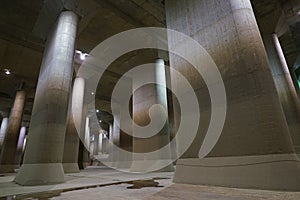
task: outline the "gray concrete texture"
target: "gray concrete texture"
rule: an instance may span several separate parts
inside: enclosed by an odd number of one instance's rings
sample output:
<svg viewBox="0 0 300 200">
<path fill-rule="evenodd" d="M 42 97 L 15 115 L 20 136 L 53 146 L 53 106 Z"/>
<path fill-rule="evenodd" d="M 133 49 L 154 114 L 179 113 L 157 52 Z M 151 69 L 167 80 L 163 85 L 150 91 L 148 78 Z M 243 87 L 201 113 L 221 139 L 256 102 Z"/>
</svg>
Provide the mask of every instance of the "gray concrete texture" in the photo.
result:
<svg viewBox="0 0 300 200">
<path fill-rule="evenodd" d="M 74 81 L 70 100 L 69 100 L 67 125 L 66 132 L 64 148 L 63 159 L 63 167 L 65 173 L 72 173 L 79 172 L 78 161 L 78 156 L 80 139 L 80 135 L 84 134 L 82 129 L 84 124 L 82 122 L 82 118 L 86 118 L 83 115 L 83 108 L 84 90 L 85 82 L 83 78 L 77 77 Z M 74 120 L 77 120 L 79 127 L 76 127 Z"/>
<path fill-rule="evenodd" d="M 278 36 L 280 36 L 276 32 L 283 16 L 282 12 L 283 12 L 282 8 L 279 4 L 279 2 L 273 2 L 277 5 L 277 9 L 273 10 L 271 15 L 265 15 L 256 17 L 257 21 L 262 37 L 267 54 L 269 63 L 273 78 L 278 94 L 285 116 L 289 129 L 290 133 L 295 149 L 296 153 L 299 154 L 300 128 L 300 105 L 296 89 L 293 84 L 292 76 L 293 72 L 289 70 Z"/>
<path fill-rule="evenodd" d="M 23 90 L 21 90 L 16 92 L 16 94 L 14 104 L 11 111 L 7 128 L 5 135 L 0 157 L 0 172 L 3 173 L 14 172 L 15 163 L 15 159 L 17 151 L 17 145 L 21 126 L 23 110 L 24 108 L 26 97 L 26 92 Z"/>
<path fill-rule="evenodd" d="M 166 109 L 166 113 L 168 113 L 167 108 L 168 108 L 167 103 L 166 75 L 165 68 L 165 64 L 163 59 L 157 59 L 155 62 L 155 67 L 152 73 L 147 74 L 152 77 L 159 84 L 151 84 L 145 85 L 141 87 L 134 91 L 133 98 L 133 118 L 134 122 L 140 126 L 147 126 L 151 121 L 149 115 L 149 110 L 153 105 L 158 104 L 162 105 Z M 142 138 L 134 137 L 133 142 L 133 153 L 144 153 L 153 152 L 164 147 L 166 145 L 170 143 L 170 134 L 169 129 L 168 118 L 163 128 L 158 133 L 153 136 L 146 138 Z M 171 160 L 171 149 L 167 149 L 167 150 L 158 155 L 154 158 L 148 158 L 142 154 L 143 155 L 134 155 L 134 162 L 131 168 L 132 171 L 143 171 L 148 168 L 151 161 L 151 159 L 157 159 L 152 161 L 152 164 L 161 160 Z M 171 165 L 165 167 L 159 170 L 166 171 L 173 171 L 174 169 L 171 163 Z M 134 79 L 132 84 L 135 84 Z M 133 129 L 133 136 L 135 133 Z"/>
<path fill-rule="evenodd" d="M 1 151 L 4 139 L 8 124 L 8 117 L 4 117 L 2 120 L 1 124 L 0 133 L 0 153 Z"/>
<path fill-rule="evenodd" d="M 225 85 L 227 96 L 227 116 L 222 134 L 217 143 L 206 159 L 199 161 L 198 154 L 210 116 L 210 103 L 206 87 L 201 77 L 193 68 L 177 57 L 170 55 L 170 65 L 185 75 L 193 87 L 199 99 L 201 111 L 201 119 L 205 126 L 201 126 L 194 142 L 177 165 L 174 181 L 181 183 L 206 184 L 214 184 L 226 186 L 245 187 L 256 187 L 268 189 L 283 189 L 300 190 L 300 181 L 299 176 L 300 162 L 294 154 L 294 149 L 284 115 L 273 80 L 268 61 L 253 11 L 249 0 L 211 1 L 207 0 L 201 1 L 194 0 L 186 1 L 176 1 L 166 0 L 167 27 L 180 31 L 190 36 L 201 44 L 213 58 L 219 69 Z M 169 37 L 169 48 L 180 48 L 181 42 L 175 38 Z M 273 161 L 264 167 L 255 162 L 263 158 L 269 158 Z M 247 167 L 234 169 L 230 166 L 242 166 L 241 156 L 247 160 Z M 287 167 L 292 170 L 277 174 L 276 167 Z M 220 161 L 218 165 L 210 166 L 210 156 Z M 285 161 L 275 154 L 288 154 L 289 161 Z M 178 113 L 178 106 L 175 106 L 175 124 Z M 176 80 L 171 80 L 173 87 L 178 87 Z M 260 176 L 265 173 L 269 173 L 268 177 Z M 271 182 L 275 184 L 266 184 Z"/>
<path fill-rule="evenodd" d="M 48 38 L 41 67 L 32 113 L 26 151 L 25 150 L 24 162 L 15 180 L 19 184 L 25 185 L 46 184 L 64 182 L 64 175 L 62 163 L 66 125 L 68 102 L 69 95 L 73 71 L 73 61 L 75 49 L 75 42 L 78 16 L 69 10 L 61 13 L 51 33 Z"/>
</svg>

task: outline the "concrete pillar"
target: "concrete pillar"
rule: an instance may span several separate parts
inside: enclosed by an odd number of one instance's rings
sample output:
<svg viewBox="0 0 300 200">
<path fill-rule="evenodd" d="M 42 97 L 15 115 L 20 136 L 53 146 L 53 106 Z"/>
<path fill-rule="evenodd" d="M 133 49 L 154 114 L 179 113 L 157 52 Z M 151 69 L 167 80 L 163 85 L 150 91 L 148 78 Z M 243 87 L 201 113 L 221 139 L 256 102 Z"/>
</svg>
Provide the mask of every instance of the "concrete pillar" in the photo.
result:
<svg viewBox="0 0 300 200">
<path fill-rule="evenodd" d="M 111 162 L 112 164 L 113 160 L 113 148 L 114 150 L 113 143 L 114 145 L 113 140 L 113 132 L 114 122 L 111 124 L 109 124 L 109 133 L 108 148 L 108 155 L 109 153 L 108 158 L 108 162 Z"/>
<path fill-rule="evenodd" d="M 98 154 L 101 153 L 102 155 L 103 147 L 103 134 L 102 129 L 99 134 L 98 146 L 99 150 L 98 148 Z"/>
<path fill-rule="evenodd" d="M 85 103 L 82 108 L 82 113 L 76 113 L 79 114 L 73 113 L 75 123 L 77 121 L 77 125 L 78 124 L 81 126 L 76 128 L 80 129 L 80 141 L 79 150 L 78 161 L 79 169 L 83 169 L 88 166 L 90 162 L 89 151 L 88 152 L 89 144 L 89 117 L 87 117 L 87 106 Z M 80 107 L 76 107 L 78 108 L 74 110 L 78 111 L 76 112 L 80 112 Z M 80 104 L 74 104 L 74 106 L 80 106 Z M 78 120 L 82 123 L 78 123 L 78 121 L 77 120 Z M 81 120 L 80 118 L 81 116 Z"/>
<path fill-rule="evenodd" d="M 79 144 L 80 136 L 84 133 L 82 129 L 83 129 L 82 121 L 83 113 L 83 108 L 84 94 L 85 82 L 83 78 L 79 77 L 77 77 L 74 82 L 72 93 L 72 97 L 70 101 L 69 109 L 69 113 L 67 126 L 65 140 L 64 148 L 63 163 L 64 172 L 67 173 L 75 173 L 79 172 L 78 162 Z M 76 128 L 75 124 L 75 120 L 77 120 L 79 125 L 78 130 Z M 78 112 L 78 115 L 74 115 L 73 111 L 74 112 Z"/>
<path fill-rule="evenodd" d="M 24 185 L 34 185 L 51 184 L 64 182 L 64 173 L 62 164 L 68 107 L 68 103 L 73 71 L 73 61 L 75 49 L 75 42 L 78 18 L 76 14 L 71 11 L 63 11 L 58 18 L 49 36 L 48 36 L 36 91 L 32 113 L 28 136 L 27 145 L 24 157 L 24 161 L 22 166 L 14 181 L 19 184 Z"/>
<path fill-rule="evenodd" d="M 155 104 L 159 104 L 163 106 L 167 110 L 167 95 L 166 82 L 165 65 L 163 59 L 157 59 L 155 63 L 155 69 L 153 73 L 148 75 L 154 77 L 158 85 L 146 85 L 134 91 L 133 98 L 133 116 L 134 122 L 142 126 L 146 126 L 149 122 L 148 109 Z M 164 126 L 160 131 L 160 132 L 153 136 L 148 138 L 142 138 L 134 137 L 133 142 L 133 153 L 142 153 L 153 152 L 161 148 L 170 143 L 170 136 L 168 124 L 168 119 Z M 132 171 L 145 171 L 149 166 L 154 164 L 158 162 L 163 162 L 171 160 L 171 149 L 168 150 L 155 158 L 148 158 L 144 156 L 134 155 L 134 162 L 131 168 Z M 164 168 L 158 171 L 174 171 L 173 165 L 169 165 Z M 134 79 L 133 82 L 134 85 Z"/>
<path fill-rule="evenodd" d="M 81 140 L 80 141 L 79 152 L 78 161 L 79 169 L 83 169 L 90 165 L 90 156 L 89 147 L 90 143 L 89 142 L 90 138 L 89 131 L 89 118 L 87 115 L 87 107 L 85 104 L 83 107 L 82 122 L 81 127 L 83 131 L 82 135 L 80 136 Z"/>
<path fill-rule="evenodd" d="M 99 136 L 100 138 L 99 134 L 100 136 L 99 132 L 94 132 L 93 138 L 94 136 L 93 147 L 93 155 L 95 156 L 99 154 Z"/>
<path fill-rule="evenodd" d="M 15 157 L 16 155 L 18 138 L 19 138 L 20 129 L 22 117 L 24 107 L 26 98 L 26 94 L 24 90 L 19 90 L 16 94 L 14 103 L 10 114 L 9 121 L 4 140 L 1 152 L 0 159 L 0 171 L 1 173 L 14 172 Z"/>
<path fill-rule="evenodd" d="M 107 146 L 108 150 L 109 155 L 110 154 L 112 149 L 113 137 L 113 124 L 109 124 L 109 126 L 108 130 L 109 128 L 108 133 L 108 148 Z"/>
<path fill-rule="evenodd" d="M 90 161 L 89 152 L 86 148 L 82 141 L 80 141 L 79 149 L 78 162 L 79 169 L 84 169 L 89 165 Z"/>
<path fill-rule="evenodd" d="M 119 121 L 120 127 L 118 131 L 118 134 L 115 135 L 120 137 L 116 138 L 117 139 L 119 143 L 119 147 L 126 152 L 132 152 L 133 146 L 133 137 L 129 135 L 124 131 L 126 129 L 123 127 L 128 126 L 132 125 L 130 124 L 131 120 L 129 122 L 125 120 L 124 112 L 123 114 L 121 111 L 119 118 L 120 116 L 120 123 Z M 132 155 L 130 154 L 124 154 L 122 153 L 118 155 L 118 162 L 117 167 L 120 169 L 129 169 L 131 168 L 132 160 Z M 132 86 L 130 81 L 130 83 L 130 89 Z M 131 108 L 129 105 L 129 109 Z M 129 123 L 129 125 L 127 124 L 125 123 Z"/>
<path fill-rule="evenodd" d="M 8 117 L 4 117 L 2 120 L 1 124 L 0 133 L 0 151 L 1 153 L 2 146 L 4 141 L 5 135 L 7 129 L 8 123 Z"/>
<path fill-rule="evenodd" d="M 104 129 L 101 134 L 101 153 L 103 154 L 107 154 L 108 152 L 107 148 L 108 146 L 108 139 L 106 133 L 107 133 Z"/>
<path fill-rule="evenodd" d="M 173 55 L 170 55 L 170 65 L 186 76 L 194 89 L 199 101 L 201 112 L 200 126 L 196 138 L 182 158 L 177 161 L 174 182 L 185 183 L 266 189 L 300 190 L 300 162 L 295 154 L 285 119 L 272 76 L 263 44 L 251 5 L 250 0 L 230 0 L 226 1 L 194 0 L 185 1 L 181 0 L 176 1 L 166 0 L 166 11 L 167 27 L 185 33 L 197 41 L 206 49 L 217 65 L 224 81 L 227 95 L 227 114 L 224 128 L 217 143 L 207 157 L 201 160 L 197 157 L 210 120 L 210 100 L 207 87 L 201 76 L 185 61 Z M 177 40 L 168 34 L 169 48 L 184 48 L 184 42 Z M 176 80 L 172 79 L 172 88 L 177 87 Z M 178 110 L 174 110 L 175 115 L 179 115 Z M 199 58 L 203 55 L 193 55 Z"/>
<path fill-rule="evenodd" d="M 90 120 L 88 116 L 86 117 L 85 128 L 84 142 L 86 149 L 88 149 L 89 151 L 90 145 Z"/>
<path fill-rule="evenodd" d="M 24 151 L 25 143 L 24 143 L 26 135 L 26 126 L 22 126 L 20 130 L 17 146 L 17 148 L 15 160 L 15 167 L 18 168 L 19 168 L 20 164 L 21 164 L 22 156 Z"/>
<path fill-rule="evenodd" d="M 75 127 L 72 114 L 70 110 L 68 118 L 64 145 L 63 160 L 63 168 L 65 173 L 78 173 L 79 171 L 78 162 L 79 142 L 79 136 Z"/>
<path fill-rule="evenodd" d="M 117 148 L 117 146 L 120 146 L 120 127 L 117 125 L 120 124 L 120 117 L 119 115 L 115 115 L 114 117 L 113 115 L 113 124 L 110 124 L 110 129 L 109 138 L 110 142 L 109 147 L 109 152 L 108 161 L 111 167 L 115 167 L 117 168 L 119 164 L 119 152 Z"/>
<path fill-rule="evenodd" d="M 89 153 L 90 162 L 92 165 L 96 163 L 96 158 L 95 158 L 98 147 L 98 141 L 96 144 L 95 140 L 99 141 L 98 140 L 96 137 L 100 138 L 99 137 L 99 127 L 97 123 L 98 123 L 97 116 L 92 114 L 93 113 L 89 113 L 87 119 L 86 117 L 85 135 L 85 146 Z"/>
<path fill-rule="evenodd" d="M 289 129 L 290 133 L 296 152 L 299 157 L 300 151 L 300 106 L 299 101 L 296 90 L 294 86 L 293 81 L 290 74 L 287 63 L 284 56 L 280 43 L 276 34 L 263 34 L 263 39 L 266 49 L 270 64 L 273 77 L 279 97 L 285 116 Z"/>
<path fill-rule="evenodd" d="M 93 118 L 96 116 L 91 116 L 89 121 L 89 125 L 90 135 L 92 139 L 90 148 L 90 151 L 92 155 L 98 155 L 99 145 L 99 133 L 100 129 L 99 131 L 98 119 Z"/>
<path fill-rule="evenodd" d="M 114 144 L 119 146 L 120 144 L 120 128 L 118 124 L 120 124 L 120 116 L 118 115 L 116 116 L 114 116 L 114 120 L 113 127 L 112 132 L 113 130 L 112 137 L 113 135 L 112 140 Z"/>
</svg>

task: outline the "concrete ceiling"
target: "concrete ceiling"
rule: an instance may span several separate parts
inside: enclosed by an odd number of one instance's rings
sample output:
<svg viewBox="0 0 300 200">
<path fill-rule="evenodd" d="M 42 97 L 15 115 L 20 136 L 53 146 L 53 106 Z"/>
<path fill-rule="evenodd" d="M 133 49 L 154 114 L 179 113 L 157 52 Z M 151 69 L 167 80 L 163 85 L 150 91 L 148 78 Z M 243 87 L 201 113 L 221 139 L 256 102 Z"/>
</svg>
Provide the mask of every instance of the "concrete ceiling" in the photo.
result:
<svg viewBox="0 0 300 200">
<path fill-rule="evenodd" d="M 28 121 L 30 117 L 38 75 L 45 43 L 44 33 L 50 30 L 47 28 L 53 24 L 54 13 L 61 9 L 61 4 L 60 0 L 32 0 L 28 1 L 18 0 L 1 0 L 0 5 L 0 67 L 1 71 L 0 76 L 0 110 L 4 113 L 8 113 L 12 105 L 16 89 L 23 80 L 26 83 L 25 88 L 28 94 L 28 98 L 23 118 L 23 120 Z M 165 27 L 164 4 L 159 0 L 122 0 L 118 1 L 110 0 L 79 0 L 76 11 L 80 16 L 77 41 L 77 48 L 84 52 L 89 52 L 100 43 L 109 37 L 120 32 L 134 28 L 148 26 L 154 26 Z M 138 64 L 152 62 L 157 56 L 157 52 L 150 49 L 147 53 L 138 51 L 124 56 L 113 63 L 102 78 L 96 94 L 97 99 L 96 104 L 98 109 L 110 112 L 110 97 L 114 85 L 122 74 Z M 10 69 L 13 74 L 7 75 L 4 73 L 3 69 Z M 75 64 L 77 68 L 81 64 L 78 58 Z M 45 11 L 45 8 L 52 11 Z"/>
<path fill-rule="evenodd" d="M 280 37 L 279 39 L 289 66 L 292 70 L 300 51 L 300 22 L 300 16 L 298 12 L 300 11 L 300 1 L 298 0 L 252 0 L 253 7 L 258 23 L 260 29 L 263 29 L 271 34 L 275 32 Z"/>
<path fill-rule="evenodd" d="M 23 121 L 29 121 L 34 98 L 34 94 L 45 43 L 45 34 L 53 22 L 54 13 L 61 8 L 59 0 L 1 0 L 0 3 L 0 96 L 0 111 L 8 113 L 11 107 L 15 92 L 22 81 L 26 83 L 25 88 L 28 94 L 28 98 L 24 114 Z M 109 37 L 122 31 L 134 28 L 148 26 L 165 27 L 164 0 L 79 0 L 76 11 L 81 17 L 78 30 L 77 49 L 85 52 L 89 52 L 100 43 Z M 155 50 L 144 50 L 129 53 L 116 60 L 108 69 L 102 78 L 97 90 L 96 97 L 96 108 L 110 113 L 110 97 L 114 85 L 121 76 L 131 68 L 140 64 L 153 62 L 159 53 Z M 252 0 L 257 15 L 261 17 L 270 13 L 275 9 L 278 9 L 278 5 L 275 0 Z M 12 74 L 8 75 L 4 74 L 4 69 L 10 69 Z M 80 60 L 76 59 L 75 68 L 79 68 Z M 53 12 L 47 13 L 44 8 L 53 9 Z M 297 51 L 294 49 L 292 55 Z"/>
</svg>

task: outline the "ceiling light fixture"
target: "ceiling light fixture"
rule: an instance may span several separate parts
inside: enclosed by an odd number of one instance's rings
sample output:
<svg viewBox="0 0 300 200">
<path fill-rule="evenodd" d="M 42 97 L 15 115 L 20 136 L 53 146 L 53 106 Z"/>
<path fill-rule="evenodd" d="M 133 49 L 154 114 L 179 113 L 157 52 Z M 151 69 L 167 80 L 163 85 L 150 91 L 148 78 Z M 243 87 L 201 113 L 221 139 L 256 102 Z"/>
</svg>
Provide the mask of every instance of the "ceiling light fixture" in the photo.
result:
<svg viewBox="0 0 300 200">
<path fill-rule="evenodd" d="M 5 74 L 10 75 L 11 73 L 12 72 L 8 69 L 4 69 Z"/>
<path fill-rule="evenodd" d="M 80 59 L 83 60 L 87 59 L 86 58 L 86 55 L 88 54 L 82 53 L 80 55 Z"/>
<path fill-rule="evenodd" d="M 74 51 L 78 54 L 79 54 L 80 61 L 81 59 L 82 61 L 86 59 L 87 55 L 88 56 L 90 55 L 86 53 L 81 52 L 83 51 L 78 50 Z"/>
<path fill-rule="evenodd" d="M 96 112 L 99 113 L 100 112 L 97 108 Z"/>
</svg>

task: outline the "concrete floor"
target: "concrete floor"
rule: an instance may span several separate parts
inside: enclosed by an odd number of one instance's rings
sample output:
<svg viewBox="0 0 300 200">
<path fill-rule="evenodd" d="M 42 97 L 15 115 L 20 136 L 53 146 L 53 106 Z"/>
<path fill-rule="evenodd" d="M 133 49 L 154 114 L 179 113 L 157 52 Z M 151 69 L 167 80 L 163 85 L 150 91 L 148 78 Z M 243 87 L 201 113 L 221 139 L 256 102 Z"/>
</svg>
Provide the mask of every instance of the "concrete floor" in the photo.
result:
<svg viewBox="0 0 300 200">
<path fill-rule="evenodd" d="M 98 200 L 136 200 L 140 199 L 151 200 L 165 200 L 170 199 L 179 200 L 183 199 L 192 200 L 213 200 L 217 199 L 222 200 L 300 200 L 300 192 L 283 192 L 245 189 L 225 188 L 219 187 L 178 184 L 172 183 L 172 177 L 173 173 L 131 174 L 117 171 L 103 167 L 90 167 L 77 174 L 68 174 L 66 177 L 66 183 L 48 186 L 23 187 L 11 182 L 16 174 L 10 174 L 0 177 L 0 199 L 51 199 Z"/>
</svg>

